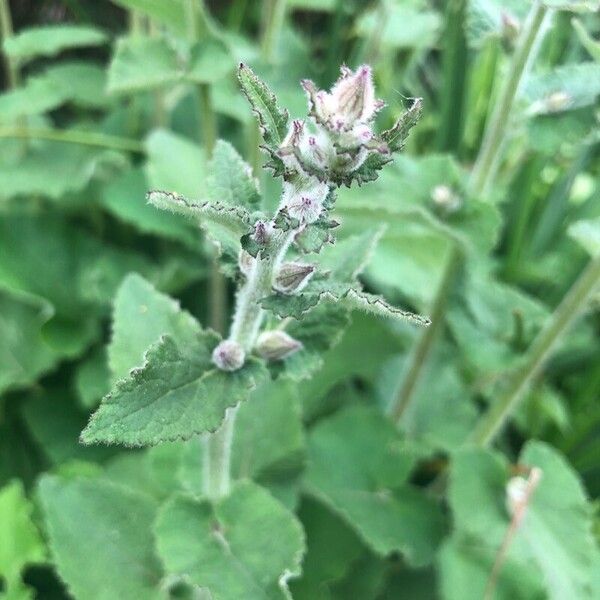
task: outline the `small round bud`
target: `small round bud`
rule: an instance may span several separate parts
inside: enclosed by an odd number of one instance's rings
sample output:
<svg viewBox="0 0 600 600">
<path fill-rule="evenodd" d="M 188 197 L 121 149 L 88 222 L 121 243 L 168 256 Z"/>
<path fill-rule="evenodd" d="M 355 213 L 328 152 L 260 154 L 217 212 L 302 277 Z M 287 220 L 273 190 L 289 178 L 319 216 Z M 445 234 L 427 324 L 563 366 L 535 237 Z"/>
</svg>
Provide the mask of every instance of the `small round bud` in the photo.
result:
<svg viewBox="0 0 600 600">
<path fill-rule="evenodd" d="M 239 369 L 244 365 L 245 357 L 245 351 L 239 343 L 231 340 L 224 340 L 215 348 L 212 354 L 212 361 L 220 370 L 229 371 L 234 371 Z"/>
<path fill-rule="evenodd" d="M 242 274 L 247 277 L 250 274 L 256 263 L 256 259 L 250 254 L 246 250 L 241 249 L 238 256 L 238 265 Z"/>
<path fill-rule="evenodd" d="M 267 222 L 260 220 L 255 223 L 253 236 L 256 243 L 262 246 L 266 246 L 270 242 L 273 230 L 273 226 L 271 222 Z"/>
<path fill-rule="evenodd" d="M 461 203 L 460 199 L 448 185 L 436 185 L 431 193 L 431 197 L 436 207 L 437 207 L 449 213 L 454 212 L 460 208 Z"/>
<path fill-rule="evenodd" d="M 521 28 L 521 24 L 515 16 L 509 12 L 503 11 L 501 15 L 501 23 L 502 33 L 503 37 L 511 43 L 515 42 L 519 34 Z"/>
<path fill-rule="evenodd" d="M 566 109 L 572 104 L 572 98 L 566 91 L 560 90 L 552 93 L 546 97 L 544 102 L 547 113 L 554 113 L 562 111 Z"/>
<path fill-rule="evenodd" d="M 266 331 L 260 334 L 257 341 L 256 348 L 259 355 L 267 360 L 273 361 L 282 360 L 286 358 L 297 351 L 302 348 L 302 343 L 292 337 L 283 331 L 279 330 Z"/>
</svg>

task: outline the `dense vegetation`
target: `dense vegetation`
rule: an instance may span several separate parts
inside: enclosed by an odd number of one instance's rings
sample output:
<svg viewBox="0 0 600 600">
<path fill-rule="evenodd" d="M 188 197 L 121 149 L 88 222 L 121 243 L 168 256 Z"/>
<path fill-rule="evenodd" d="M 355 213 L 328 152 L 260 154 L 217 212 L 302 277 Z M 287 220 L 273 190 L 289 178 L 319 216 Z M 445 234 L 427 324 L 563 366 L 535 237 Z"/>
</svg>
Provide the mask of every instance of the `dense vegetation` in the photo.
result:
<svg viewBox="0 0 600 600">
<path fill-rule="evenodd" d="M 600 199 L 599 172 L 600 20 L 597 2 L 556 0 L 283 0 L 207 2 L 200 0 L 60 0 L 0 2 L 4 87 L 0 97 L 0 599 L 146 600 L 170 598 L 340 600 L 591 599 L 600 597 L 600 403 Z M 358 105 L 341 102 L 344 93 L 370 101 Z M 341 74 L 341 83 L 319 104 Z"/>
</svg>

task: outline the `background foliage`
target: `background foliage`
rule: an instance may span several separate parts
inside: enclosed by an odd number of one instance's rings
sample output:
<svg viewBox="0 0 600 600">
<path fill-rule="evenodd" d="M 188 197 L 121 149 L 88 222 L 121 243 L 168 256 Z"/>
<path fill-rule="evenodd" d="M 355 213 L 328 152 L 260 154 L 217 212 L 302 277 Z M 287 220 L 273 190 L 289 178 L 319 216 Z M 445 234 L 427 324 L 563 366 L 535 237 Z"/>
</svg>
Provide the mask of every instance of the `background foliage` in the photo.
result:
<svg viewBox="0 0 600 600">
<path fill-rule="evenodd" d="M 295 599 L 482 599 L 510 521 L 505 502 L 508 478 L 536 465 L 544 472 L 524 521 L 509 549 L 492 598 L 600 598 L 597 497 L 600 493 L 600 352 L 598 296 L 537 371 L 531 370 L 531 345 L 587 263 L 600 252 L 598 98 L 600 91 L 599 15 L 582 10 L 594 2 L 546 2 L 557 8 L 510 112 L 500 167 L 491 185 L 474 190 L 468 176 L 481 151 L 482 137 L 515 53 L 515 38 L 531 6 L 526 1 L 464 0 L 286 0 L 208 2 L 193 29 L 187 0 L 59 0 L 1 2 L 5 86 L 0 98 L 0 599 L 50 599 L 281 598 L 290 592 Z M 423 97 L 424 115 L 404 150 L 373 184 L 341 190 L 336 209 L 338 244 L 325 263 L 348 270 L 365 255 L 364 288 L 435 319 L 430 331 L 357 313 L 338 344 L 324 353 L 317 342 L 309 363 L 293 367 L 316 372 L 300 385 L 285 378 L 262 384 L 240 408 L 233 450 L 234 490 L 217 505 L 201 498 L 202 462 L 199 438 L 137 450 L 79 444 L 79 433 L 113 383 L 142 361 L 145 350 L 163 334 L 191 336 L 199 324 L 224 323 L 233 300 L 233 285 L 215 283 L 214 250 L 192 223 L 146 204 L 145 193 L 150 188 L 171 189 L 194 199 L 228 194 L 213 183 L 235 177 L 235 159 L 210 161 L 211 154 L 229 151 L 215 139 L 227 139 L 255 169 L 269 209 L 277 203 L 279 184 L 260 168 L 259 132 L 234 76 L 239 61 L 252 65 L 295 118 L 307 112 L 299 80 L 308 76 L 327 89 L 343 64 L 373 64 L 379 96 L 388 104 L 378 119 L 382 129 L 391 125 L 413 97 Z M 507 393 L 524 368 L 535 375 L 493 449 L 470 442 L 480 413 Z"/>
</svg>

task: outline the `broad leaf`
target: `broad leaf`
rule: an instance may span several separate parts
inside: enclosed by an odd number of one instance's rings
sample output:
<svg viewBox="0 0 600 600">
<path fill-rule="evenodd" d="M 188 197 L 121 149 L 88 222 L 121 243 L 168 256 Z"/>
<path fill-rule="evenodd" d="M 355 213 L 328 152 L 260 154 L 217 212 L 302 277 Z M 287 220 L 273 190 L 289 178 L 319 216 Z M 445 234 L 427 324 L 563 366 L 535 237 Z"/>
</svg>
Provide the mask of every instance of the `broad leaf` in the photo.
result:
<svg viewBox="0 0 600 600">
<path fill-rule="evenodd" d="M 0 578 L 3 583 L 1 598 L 26 600 L 34 597 L 21 578 L 21 573 L 26 566 L 44 561 L 46 553 L 44 544 L 32 519 L 33 507 L 25 495 L 22 484 L 18 479 L 0 489 L 0 538 L 2 542 L 0 546 Z"/>
<path fill-rule="evenodd" d="M 108 71 L 108 93 L 129 93 L 151 89 L 174 83 L 178 80 L 180 71 L 177 55 L 174 49 L 170 47 L 164 39 L 158 38 L 136 37 L 121 38 L 117 43 L 114 56 Z"/>
<path fill-rule="evenodd" d="M 126 376 L 132 368 L 142 366 L 145 352 L 164 335 L 171 336 L 182 353 L 186 353 L 188 347 L 193 347 L 202 331 L 198 322 L 188 312 L 181 309 L 178 302 L 159 292 L 148 282 L 137 274 L 130 274 L 123 280 L 115 298 L 113 314 L 112 337 L 108 350 L 108 360 L 114 381 Z"/>
<path fill-rule="evenodd" d="M 15 35 L 4 40 L 3 49 L 8 56 L 22 62 L 41 56 L 52 56 L 67 49 L 102 45 L 108 41 L 107 35 L 102 31 L 94 27 L 68 24 L 46 25 L 42 27 L 33 27 L 20 31 Z"/>
<path fill-rule="evenodd" d="M 199 42 L 192 47 L 189 62 L 185 75 L 187 80 L 202 84 L 212 84 L 217 83 L 225 78 L 234 70 L 236 63 L 227 45 L 219 38 L 212 36 L 206 36 Z"/>
<path fill-rule="evenodd" d="M 160 23 L 168 26 L 176 33 L 180 35 L 185 35 L 189 33 L 189 14 L 188 14 L 185 0 L 110 0 L 114 3 L 126 9 L 129 9 L 146 15 Z"/>
<path fill-rule="evenodd" d="M 161 568 L 155 556 L 151 529 L 156 507 L 149 497 L 116 485 L 97 479 L 68 480 L 46 475 L 40 481 L 39 492 L 47 528 L 51 552 L 61 578 L 66 584 L 71 595 L 77 600 L 95 599 L 100 600 L 112 600 L 116 598 L 143 598 L 149 600 L 163 600 L 165 594 L 160 591 Z"/>
<path fill-rule="evenodd" d="M 159 554 L 168 572 L 184 576 L 197 586 L 208 589 L 213 600 L 257 600 L 290 598 L 285 580 L 299 574 L 304 547 L 304 535 L 297 519 L 260 487 L 250 482 L 237 482 L 228 496 L 214 505 L 185 496 L 176 496 L 164 505 L 160 512 L 155 529 Z"/>
<path fill-rule="evenodd" d="M 236 260 L 241 248 L 240 238 L 250 232 L 252 221 L 250 213 L 240 206 L 233 206 L 224 203 L 211 201 L 195 201 L 189 200 L 184 196 L 171 192 L 152 190 L 147 194 L 147 200 L 157 208 L 174 212 L 195 220 L 202 228 L 206 229 L 221 251 L 231 260 Z"/>
<path fill-rule="evenodd" d="M 415 455 L 405 443 L 392 423 L 376 410 L 366 408 L 355 407 L 346 409 L 332 417 L 321 422 L 311 431 L 308 442 L 309 464 L 306 479 L 306 489 L 340 514 L 368 545 L 379 554 L 386 555 L 393 552 L 401 552 L 409 563 L 421 566 L 431 561 L 442 534 L 443 524 L 439 507 L 421 492 L 405 483 L 415 460 Z"/>
<path fill-rule="evenodd" d="M 250 165 L 246 163 L 232 145 L 223 140 L 219 140 L 215 146 L 212 157 L 208 165 L 210 174 L 208 185 L 210 198 L 216 202 L 231 206 L 240 206 L 251 212 L 260 209 L 261 197 L 258 188 L 258 183 L 252 172 Z"/>
<path fill-rule="evenodd" d="M 164 336 L 146 352 L 144 367 L 132 370 L 126 378 L 118 381 L 110 394 L 106 396 L 80 437 L 84 443 L 116 443 L 128 446 L 144 446 L 182 439 L 187 439 L 197 434 L 215 431 L 223 421 L 226 409 L 234 406 L 247 398 L 250 390 L 264 377 L 265 367 L 255 359 L 249 358 L 243 368 L 229 374 L 213 367 L 210 356 L 219 339 L 214 334 L 204 333 L 199 335 L 195 343 L 181 350 L 171 336 Z"/>
<path fill-rule="evenodd" d="M 276 96 L 263 81 L 259 79 L 249 67 L 243 64 L 238 69 L 238 76 L 241 87 L 258 120 L 265 143 L 274 150 L 281 144 L 287 133 L 287 125 L 289 117 L 288 111 L 279 107 Z"/>
<path fill-rule="evenodd" d="M 78 365 L 74 381 L 75 387 L 81 406 L 86 409 L 95 408 L 100 401 L 110 390 L 110 382 L 111 376 L 108 364 L 107 354 L 104 348 L 96 350 Z"/>
</svg>

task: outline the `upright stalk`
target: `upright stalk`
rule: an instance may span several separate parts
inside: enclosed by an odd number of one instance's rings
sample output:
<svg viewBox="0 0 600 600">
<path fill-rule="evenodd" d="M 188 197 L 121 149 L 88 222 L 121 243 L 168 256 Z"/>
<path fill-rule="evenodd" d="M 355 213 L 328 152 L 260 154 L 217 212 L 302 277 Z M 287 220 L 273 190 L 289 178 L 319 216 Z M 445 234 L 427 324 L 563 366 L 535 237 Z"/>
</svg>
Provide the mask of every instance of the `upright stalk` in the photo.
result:
<svg viewBox="0 0 600 600">
<path fill-rule="evenodd" d="M 3 42 L 14 36 L 13 25 L 8 0 L 0 0 L 0 31 L 1 41 Z M 7 76 L 7 88 L 12 89 L 18 87 L 20 80 L 19 68 L 18 63 L 5 53 L 4 59 Z"/>
<path fill-rule="evenodd" d="M 268 62 L 272 62 L 278 43 L 285 16 L 286 0 L 265 0 L 261 46 L 263 58 Z"/>
<path fill-rule="evenodd" d="M 535 0 L 521 30 L 508 72 L 504 80 L 500 93 L 485 131 L 482 145 L 472 172 L 469 183 L 470 193 L 474 196 L 480 196 L 487 190 L 497 171 L 507 136 L 510 115 L 521 81 L 541 39 L 542 26 L 550 10 L 539 0 Z"/>
<path fill-rule="evenodd" d="M 280 233 L 274 242 L 272 257 L 262 258 L 259 253 L 245 284 L 238 293 L 236 301 L 236 308 L 230 331 L 229 339 L 240 344 L 247 353 L 251 351 L 256 341 L 265 312 L 260 305 L 259 300 L 269 294 L 272 288 L 273 278 L 277 267 L 283 259 L 295 232 Z M 205 437 L 204 450 L 204 491 L 207 497 L 215 500 L 228 494 L 231 486 L 231 475 L 230 471 L 231 451 L 237 406 L 228 410 L 220 429 Z"/>
<path fill-rule="evenodd" d="M 462 258 L 462 254 L 456 242 L 454 242 L 443 271 L 439 286 L 436 291 L 432 306 L 429 312 L 431 320 L 431 324 L 422 333 L 416 345 L 411 352 L 402 385 L 389 410 L 391 416 L 395 423 L 399 423 L 413 397 L 418 382 L 427 363 L 428 357 L 438 333 L 442 328 L 444 321 L 443 315 L 454 283 L 456 273 Z"/>
<path fill-rule="evenodd" d="M 506 421 L 514 412 L 524 397 L 532 381 L 538 374 L 553 351 L 561 337 L 569 328 L 577 317 L 585 308 L 600 284 L 600 255 L 591 261 L 569 291 L 555 311 L 548 323 L 535 339 L 522 364 L 510 382 L 508 388 L 491 406 L 481 418 L 472 435 L 472 441 L 478 445 L 485 446 L 489 445 L 501 429 Z"/>
</svg>

